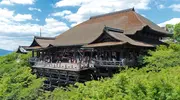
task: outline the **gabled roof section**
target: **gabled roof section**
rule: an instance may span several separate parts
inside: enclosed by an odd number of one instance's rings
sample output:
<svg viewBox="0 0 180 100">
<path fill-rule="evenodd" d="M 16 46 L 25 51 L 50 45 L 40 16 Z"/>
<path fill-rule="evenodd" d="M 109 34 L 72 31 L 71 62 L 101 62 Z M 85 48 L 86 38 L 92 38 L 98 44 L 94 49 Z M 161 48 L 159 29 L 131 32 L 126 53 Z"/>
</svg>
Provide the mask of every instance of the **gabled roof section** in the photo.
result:
<svg viewBox="0 0 180 100">
<path fill-rule="evenodd" d="M 108 46 L 112 46 L 119 45 L 128 44 L 136 46 L 147 47 L 154 47 L 157 45 L 155 44 L 150 44 L 139 41 L 134 40 L 130 38 L 124 34 L 110 30 L 106 30 L 106 28 L 103 34 L 107 34 L 112 37 L 116 40 L 117 40 L 119 41 L 114 41 L 110 42 L 112 41 L 98 43 L 94 42 L 91 43 L 87 45 L 82 46 L 85 47 L 97 47 Z M 101 37 L 102 36 L 98 37 L 95 41 L 99 38 Z"/>
<path fill-rule="evenodd" d="M 109 27 L 105 26 L 103 30 L 101 35 L 92 42 L 88 44 L 98 43 L 105 42 L 113 42 L 117 41 L 115 42 L 119 41 L 118 42 L 122 40 L 120 40 L 115 38 L 109 34 L 107 33 L 110 31 L 116 32 L 119 33 L 119 34 L 123 32 L 123 30 L 117 29 L 116 29 Z"/>
<path fill-rule="evenodd" d="M 29 49 L 29 46 L 19 46 L 16 52 L 17 53 L 27 54 Z"/>
<path fill-rule="evenodd" d="M 31 45 L 29 46 L 33 48 L 33 47 L 38 48 L 46 48 L 47 47 L 51 44 L 52 44 L 55 39 L 56 38 L 50 37 L 42 37 L 34 36 L 34 39 Z"/>
<path fill-rule="evenodd" d="M 169 35 L 170 33 L 164 29 L 163 29 L 159 26 L 157 25 L 153 22 L 144 17 L 137 13 L 135 13 L 137 17 L 145 28 L 147 25 L 149 27 L 153 30 L 159 32 L 159 34 L 162 34 Z"/>
<path fill-rule="evenodd" d="M 96 39 L 101 35 L 103 30 L 105 26 L 111 27 L 116 29 L 120 29 L 123 30 L 123 34 L 128 35 L 133 35 L 138 31 L 145 29 L 143 28 L 148 26 L 153 30 L 159 34 L 163 34 L 163 36 L 165 36 L 169 33 L 168 32 L 162 29 L 157 25 L 147 19 L 135 12 L 136 11 L 132 8 L 133 9 L 122 10 L 124 11 L 119 11 L 107 14 L 91 17 L 90 19 L 72 28 L 56 37 L 55 42 L 54 40 L 53 46 L 60 46 L 83 45 L 88 44 L 95 40 Z"/>
</svg>

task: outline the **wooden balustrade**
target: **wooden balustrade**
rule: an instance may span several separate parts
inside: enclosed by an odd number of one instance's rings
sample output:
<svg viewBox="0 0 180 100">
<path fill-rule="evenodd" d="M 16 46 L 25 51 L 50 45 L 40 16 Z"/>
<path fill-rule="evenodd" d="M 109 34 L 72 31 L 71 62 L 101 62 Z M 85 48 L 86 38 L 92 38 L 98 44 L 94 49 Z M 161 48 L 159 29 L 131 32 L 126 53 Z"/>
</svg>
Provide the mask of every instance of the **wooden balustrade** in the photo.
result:
<svg viewBox="0 0 180 100">
<path fill-rule="evenodd" d="M 123 61 L 114 61 L 100 60 L 94 60 L 95 64 L 95 66 L 100 67 L 120 67 L 124 66 L 124 65 Z"/>
<path fill-rule="evenodd" d="M 81 63 L 83 62 L 79 63 L 67 63 L 61 62 L 53 63 L 49 63 L 44 61 L 40 61 L 36 60 L 36 62 L 34 66 L 32 67 L 45 68 L 53 69 L 64 70 L 69 70 L 76 71 L 90 68 L 94 68 L 94 66 L 99 67 L 121 67 L 125 66 L 123 60 L 121 61 L 113 61 L 101 60 L 97 60 L 93 59 L 92 62 L 93 63 Z"/>
<path fill-rule="evenodd" d="M 74 71 L 78 70 L 76 71 L 85 69 L 89 68 L 87 63 L 80 63 L 82 64 L 78 63 L 65 63 L 61 62 L 57 63 L 48 63 L 44 61 L 37 61 L 33 67 L 40 68 L 46 68 L 53 69 L 66 70 L 70 70 Z M 92 68 L 92 65 L 91 66 Z"/>
</svg>

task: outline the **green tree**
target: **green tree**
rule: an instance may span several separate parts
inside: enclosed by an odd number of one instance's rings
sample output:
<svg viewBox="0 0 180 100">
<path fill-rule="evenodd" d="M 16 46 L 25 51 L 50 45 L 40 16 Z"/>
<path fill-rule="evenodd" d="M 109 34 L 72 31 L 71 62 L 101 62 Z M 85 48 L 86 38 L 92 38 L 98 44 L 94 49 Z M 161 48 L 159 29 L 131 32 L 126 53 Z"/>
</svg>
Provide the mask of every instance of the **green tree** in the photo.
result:
<svg viewBox="0 0 180 100">
<path fill-rule="evenodd" d="M 175 25 L 174 30 L 174 37 L 179 43 L 180 41 L 180 23 L 179 23 Z"/>
<path fill-rule="evenodd" d="M 180 65 L 180 45 L 178 44 L 170 44 L 168 47 L 163 45 L 164 46 L 158 46 L 156 50 L 154 51 L 149 51 L 149 56 L 145 56 L 144 59 L 144 63 L 146 63 L 148 67 L 154 67 L 158 68 L 165 67 L 172 67 Z"/>
<path fill-rule="evenodd" d="M 172 35 L 174 32 L 174 25 L 170 24 L 168 24 L 167 23 L 166 28 Z"/>
</svg>

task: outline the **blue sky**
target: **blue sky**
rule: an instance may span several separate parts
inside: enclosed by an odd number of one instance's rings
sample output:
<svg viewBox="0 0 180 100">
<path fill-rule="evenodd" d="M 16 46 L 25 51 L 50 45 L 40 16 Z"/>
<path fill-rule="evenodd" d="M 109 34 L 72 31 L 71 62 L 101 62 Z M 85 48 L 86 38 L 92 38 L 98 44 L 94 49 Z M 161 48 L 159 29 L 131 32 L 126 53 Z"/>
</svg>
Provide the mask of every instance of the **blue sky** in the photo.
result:
<svg viewBox="0 0 180 100">
<path fill-rule="evenodd" d="M 180 22 L 180 0 L 0 0 L 0 40 L 1 38 L 0 45 L 0 49 L 14 50 L 20 45 L 30 45 L 34 35 L 39 35 L 40 27 L 43 36 L 56 36 L 62 33 L 72 27 L 88 19 L 92 16 L 111 12 L 134 7 L 137 12 L 147 18 L 159 25 L 164 26 L 167 24 L 175 24 Z"/>
</svg>

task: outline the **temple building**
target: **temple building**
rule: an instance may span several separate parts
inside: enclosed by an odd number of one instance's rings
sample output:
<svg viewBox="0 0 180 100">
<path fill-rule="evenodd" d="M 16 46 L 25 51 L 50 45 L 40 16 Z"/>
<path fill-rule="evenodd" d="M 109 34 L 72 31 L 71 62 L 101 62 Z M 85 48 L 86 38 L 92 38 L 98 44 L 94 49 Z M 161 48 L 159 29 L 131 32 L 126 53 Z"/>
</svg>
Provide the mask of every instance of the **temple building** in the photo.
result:
<svg viewBox="0 0 180 100">
<path fill-rule="evenodd" d="M 110 13 L 92 17 L 88 20 L 74 27 L 59 35 L 54 38 L 40 37 L 35 37 L 30 47 L 32 48 L 32 58 L 29 62 L 33 62 L 32 68 L 34 73 L 35 73 L 40 77 L 46 77 L 48 78 L 45 83 L 48 88 L 59 86 L 66 84 L 72 84 L 76 82 L 83 82 L 101 77 L 111 76 L 124 66 L 134 66 L 139 65 L 137 61 L 139 56 L 146 54 L 147 50 L 151 50 L 160 45 L 168 45 L 160 40 L 163 38 L 172 36 L 168 32 L 149 20 L 139 14 L 133 9 L 129 9 Z"/>
<path fill-rule="evenodd" d="M 50 44 L 52 44 L 55 39 L 54 37 L 44 37 L 34 36 L 33 42 L 32 43 L 29 47 L 29 50 L 33 51 L 32 52 L 32 58 L 30 58 L 30 63 L 33 64 L 38 60 L 36 59 L 38 59 L 43 56 L 42 55 L 41 53 L 40 55 L 40 51 L 47 48 Z M 35 57 L 35 53 L 36 51 L 36 55 Z"/>
</svg>

